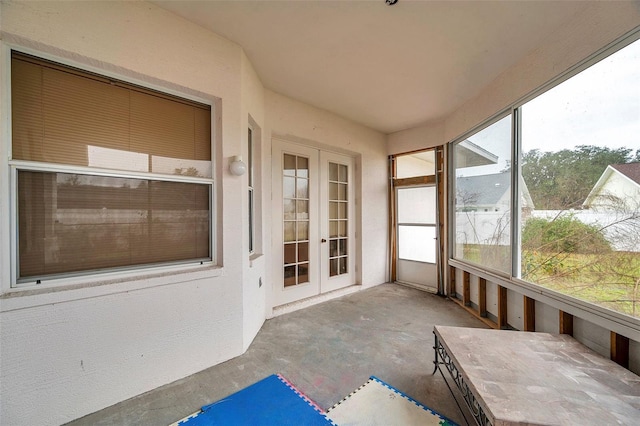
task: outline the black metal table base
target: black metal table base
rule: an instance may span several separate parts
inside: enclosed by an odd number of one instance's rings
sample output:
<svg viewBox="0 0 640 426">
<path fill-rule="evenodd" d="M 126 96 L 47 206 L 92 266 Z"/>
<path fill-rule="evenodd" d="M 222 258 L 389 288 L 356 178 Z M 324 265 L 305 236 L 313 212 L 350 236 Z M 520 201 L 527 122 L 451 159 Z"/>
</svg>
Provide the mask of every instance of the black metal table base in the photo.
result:
<svg viewBox="0 0 640 426">
<path fill-rule="evenodd" d="M 466 404 L 474 418 L 475 422 L 480 426 L 493 426 L 475 397 L 444 347 L 439 340 L 437 335 L 434 333 L 435 342 L 434 347 L 435 354 L 433 375 L 435 374 L 439 369 L 451 393 L 459 407 L 458 401 L 448 383 L 440 366 L 444 365 L 451 376 L 454 382 L 461 393 Z"/>
</svg>

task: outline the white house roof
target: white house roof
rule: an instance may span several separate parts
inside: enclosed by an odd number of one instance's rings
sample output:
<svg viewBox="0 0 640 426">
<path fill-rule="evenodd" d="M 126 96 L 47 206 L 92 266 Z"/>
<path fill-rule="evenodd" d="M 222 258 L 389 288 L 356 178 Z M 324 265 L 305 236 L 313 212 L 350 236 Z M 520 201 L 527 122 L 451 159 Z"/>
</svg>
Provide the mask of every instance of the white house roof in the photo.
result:
<svg viewBox="0 0 640 426">
<path fill-rule="evenodd" d="M 595 198 L 609 179 L 612 174 L 615 173 L 634 183 L 640 187 L 640 162 L 635 162 L 633 163 L 619 164 L 609 165 L 600 177 L 590 192 L 583 203 L 583 207 L 589 207 Z"/>
</svg>

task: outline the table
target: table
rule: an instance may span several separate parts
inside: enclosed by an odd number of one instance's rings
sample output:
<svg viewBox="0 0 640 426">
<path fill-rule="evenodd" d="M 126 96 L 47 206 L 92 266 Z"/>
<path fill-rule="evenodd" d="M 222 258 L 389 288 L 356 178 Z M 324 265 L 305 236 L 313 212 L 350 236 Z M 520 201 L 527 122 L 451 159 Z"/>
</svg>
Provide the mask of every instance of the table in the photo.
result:
<svg viewBox="0 0 640 426">
<path fill-rule="evenodd" d="M 610 425 L 615 424 L 640 425 L 640 377 L 588 348 L 570 336 L 557 334 L 441 326 L 434 326 L 435 344 L 435 372 L 445 367 L 460 390 L 478 425 Z"/>
</svg>

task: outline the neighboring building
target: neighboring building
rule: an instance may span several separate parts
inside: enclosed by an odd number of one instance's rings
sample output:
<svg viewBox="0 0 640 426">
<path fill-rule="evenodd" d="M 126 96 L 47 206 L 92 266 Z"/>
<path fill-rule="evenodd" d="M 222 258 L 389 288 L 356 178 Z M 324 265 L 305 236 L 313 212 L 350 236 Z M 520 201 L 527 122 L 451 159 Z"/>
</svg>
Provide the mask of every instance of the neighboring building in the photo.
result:
<svg viewBox="0 0 640 426">
<path fill-rule="evenodd" d="M 509 210 L 510 204 L 511 185 L 509 172 L 501 172 L 501 173 L 463 177 L 456 178 L 456 205 L 459 211 L 490 212 L 503 212 Z M 520 184 L 522 189 L 521 208 L 529 211 L 533 210 L 534 205 L 527 186 L 522 180 Z"/>
<path fill-rule="evenodd" d="M 622 211 L 637 210 L 640 208 L 640 161 L 635 163 L 619 164 L 609 165 L 605 170 L 583 203 L 584 209 L 603 210 L 618 210 Z"/>
</svg>

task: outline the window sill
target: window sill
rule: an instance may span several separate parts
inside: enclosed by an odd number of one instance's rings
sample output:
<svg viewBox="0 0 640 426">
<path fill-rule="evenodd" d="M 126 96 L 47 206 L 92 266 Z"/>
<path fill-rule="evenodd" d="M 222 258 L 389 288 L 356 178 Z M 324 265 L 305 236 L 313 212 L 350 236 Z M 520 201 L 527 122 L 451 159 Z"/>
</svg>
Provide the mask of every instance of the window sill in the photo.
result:
<svg viewBox="0 0 640 426">
<path fill-rule="evenodd" d="M 249 256 L 249 266 L 250 268 L 263 267 L 265 262 L 265 258 L 264 254 L 259 253 L 255 253 Z"/>
<path fill-rule="evenodd" d="M 572 297 L 544 287 L 515 278 L 506 278 L 474 265 L 462 261 L 450 259 L 448 265 L 463 270 L 520 294 L 560 310 L 637 341 L 640 339 L 640 320 L 636 318 Z"/>
<path fill-rule="evenodd" d="M 35 307 L 50 304 L 67 302 L 141 290 L 157 287 L 173 285 L 196 280 L 219 277 L 224 275 L 224 268 L 214 265 L 182 265 L 146 271 L 130 271 L 104 274 L 98 277 L 77 277 L 65 279 L 58 279 L 51 283 L 28 287 L 14 288 L 0 294 L 0 312 L 5 312 Z"/>
</svg>

